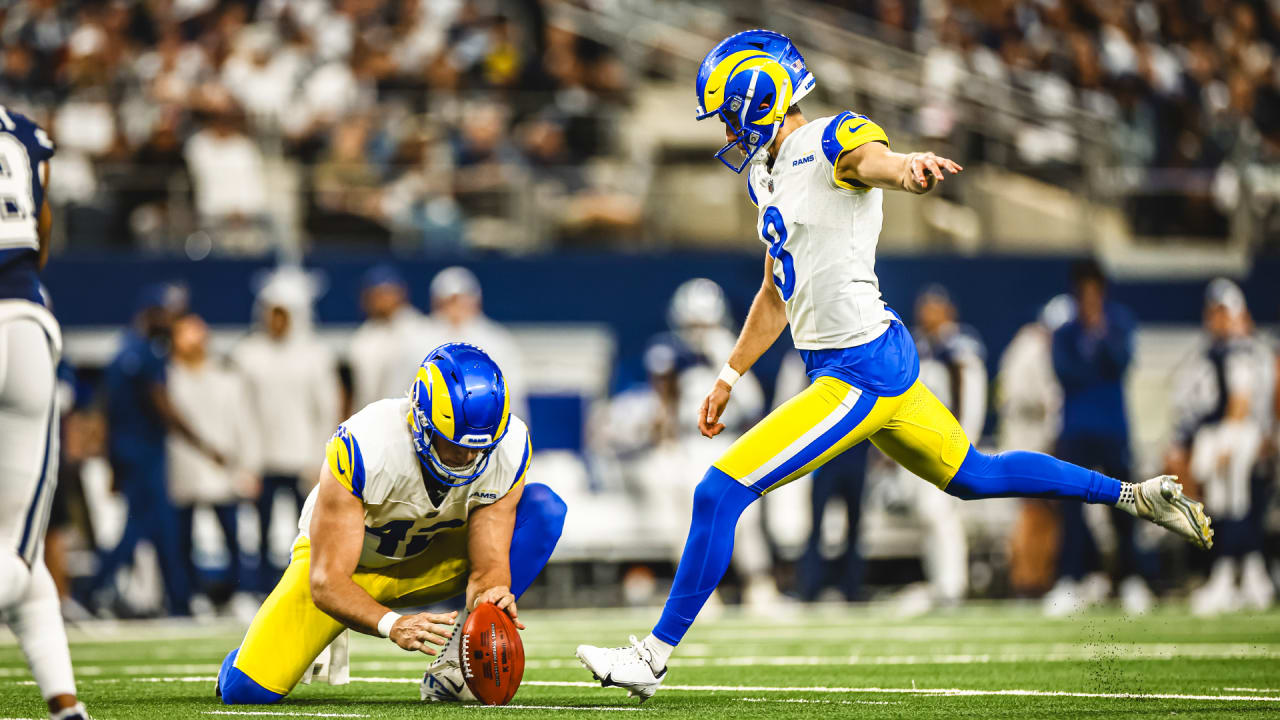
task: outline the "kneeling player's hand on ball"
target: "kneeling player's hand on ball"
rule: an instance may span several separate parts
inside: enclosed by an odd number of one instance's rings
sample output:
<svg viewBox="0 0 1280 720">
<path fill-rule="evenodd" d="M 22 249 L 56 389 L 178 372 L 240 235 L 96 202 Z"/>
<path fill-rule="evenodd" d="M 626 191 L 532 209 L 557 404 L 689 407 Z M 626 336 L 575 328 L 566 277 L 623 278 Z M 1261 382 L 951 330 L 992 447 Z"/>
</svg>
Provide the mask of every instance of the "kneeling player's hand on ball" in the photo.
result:
<svg viewBox="0 0 1280 720">
<path fill-rule="evenodd" d="M 515 597 L 507 586 L 496 586 L 478 594 L 473 602 L 472 609 L 486 602 L 492 603 L 500 609 L 506 612 L 518 630 L 523 630 L 527 628 L 518 620 L 518 611 Z"/>
<path fill-rule="evenodd" d="M 443 646 L 452 637 L 457 616 L 457 611 L 447 613 L 422 613 L 404 616 L 397 620 L 390 631 L 390 639 L 403 649 L 410 651 L 419 651 L 429 655 L 439 654 L 434 646 Z"/>
</svg>

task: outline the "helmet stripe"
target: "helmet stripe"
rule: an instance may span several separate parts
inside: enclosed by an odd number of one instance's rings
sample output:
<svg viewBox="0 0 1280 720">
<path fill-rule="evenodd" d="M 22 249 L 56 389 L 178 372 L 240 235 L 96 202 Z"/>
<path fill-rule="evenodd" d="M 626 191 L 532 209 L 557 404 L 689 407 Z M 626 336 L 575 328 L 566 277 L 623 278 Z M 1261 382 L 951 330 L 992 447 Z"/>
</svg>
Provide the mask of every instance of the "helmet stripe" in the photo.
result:
<svg viewBox="0 0 1280 720">
<path fill-rule="evenodd" d="M 456 414 L 448 388 L 440 368 L 434 363 L 427 364 L 429 376 L 429 396 L 431 421 L 435 431 L 452 441 L 455 435 L 455 424 Z"/>
<path fill-rule="evenodd" d="M 499 426 L 495 437 L 495 441 L 499 440 L 505 436 L 510 415 L 510 391 L 504 392 L 504 402 Z M 505 380 L 504 382 L 504 390 L 505 388 Z"/>
</svg>

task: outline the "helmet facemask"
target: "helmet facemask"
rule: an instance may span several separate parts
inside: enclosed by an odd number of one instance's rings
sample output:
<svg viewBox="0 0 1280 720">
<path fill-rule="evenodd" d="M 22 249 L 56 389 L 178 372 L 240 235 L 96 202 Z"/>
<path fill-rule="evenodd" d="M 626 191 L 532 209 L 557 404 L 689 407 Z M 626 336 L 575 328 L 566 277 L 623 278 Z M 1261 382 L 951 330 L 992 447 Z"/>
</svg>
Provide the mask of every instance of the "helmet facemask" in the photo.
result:
<svg viewBox="0 0 1280 720">
<path fill-rule="evenodd" d="M 411 398 L 410 425 L 416 451 L 421 462 L 428 468 L 438 481 L 449 487 L 460 487 L 471 484 L 482 475 L 497 444 L 497 440 L 483 446 L 475 446 L 458 443 L 436 431 L 418 399 L 418 389 L 419 385 L 415 385 Z M 453 446 L 468 449 L 477 449 L 481 451 L 466 465 L 459 467 L 452 466 L 445 462 L 436 449 L 433 440 L 437 437 Z"/>
<path fill-rule="evenodd" d="M 761 162 L 766 158 L 758 153 L 771 143 L 785 116 L 785 109 L 779 114 L 775 107 L 780 93 L 785 99 L 790 97 L 789 81 L 784 78 L 783 82 L 788 87 L 776 88 L 774 78 L 761 67 L 739 72 L 731 81 L 723 102 L 713 110 L 695 115 L 698 121 L 717 115 L 728 129 L 734 133 L 735 139 L 727 142 L 714 157 L 736 173 L 741 173 L 744 168 L 758 157 Z M 743 160 L 736 165 L 724 156 L 736 146 L 743 154 Z"/>
</svg>

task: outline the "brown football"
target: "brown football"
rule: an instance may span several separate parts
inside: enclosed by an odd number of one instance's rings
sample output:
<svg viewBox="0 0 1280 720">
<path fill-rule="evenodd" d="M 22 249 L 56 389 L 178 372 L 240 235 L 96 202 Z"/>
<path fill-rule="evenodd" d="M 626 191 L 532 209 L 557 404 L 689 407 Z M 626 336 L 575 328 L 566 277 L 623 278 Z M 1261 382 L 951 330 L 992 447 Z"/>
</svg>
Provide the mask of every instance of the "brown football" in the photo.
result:
<svg viewBox="0 0 1280 720">
<path fill-rule="evenodd" d="M 509 616 L 492 603 L 483 603 L 470 613 L 462 629 L 463 634 L 459 648 L 459 659 L 467 685 L 478 700 L 487 705 L 505 705 L 513 698 L 522 680 L 525 662 L 523 646 L 518 631 Z"/>
</svg>

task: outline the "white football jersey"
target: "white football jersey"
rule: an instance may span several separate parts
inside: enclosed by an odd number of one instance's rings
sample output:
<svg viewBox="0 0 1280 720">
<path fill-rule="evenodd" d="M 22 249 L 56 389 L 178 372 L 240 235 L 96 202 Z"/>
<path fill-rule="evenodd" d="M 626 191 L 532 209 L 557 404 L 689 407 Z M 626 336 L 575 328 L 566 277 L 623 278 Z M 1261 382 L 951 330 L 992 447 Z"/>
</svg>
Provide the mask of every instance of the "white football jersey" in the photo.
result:
<svg viewBox="0 0 1280 720">
<path fill-rule="evenodd" d="M 415 450 L 408 422 L 409 398 L 379 400 L 367 406 L 340 425 L 326 449 L 326 462 L 335 479 L 363 501 L 365 514 L 365 537 L 359 566 L 363 568 L 385 567 L 422 553 L 440 533 L 465 532 L 470 511 L 498 501 L 523 480 L 531 461 L 531 445 L 526 424 L 512 414 L 507 432 L 493 452 L 483 473 L 470 485 L 450 488 L 437 506 L 428 495 L 426 483 L 438 482 L 426 474 Z M 300 535 L 307 538 L 317 491 L 313 489 L 305 504 L 299 522 Z"/>
<path fill-rule="evenodd" d="M 782 143 L 771 170 L 765 163 L 753 163 L 748 174 L 748 192 L 759 209 L 757 231 L 773 257 L 774 282 L 784 302 L 795 345 L 800 351 L 856 347 L 876 339 L 889 327 L 891 315 L 882 301 L 875 269 L 875 253 L 883 218 L 882 190 L 843 183 L 835 179 L 834 166 L 840 154 L 871 141 L 889 143 L 882 129 L 864 116 L 845 111 L 838 116 L 816 119 L 794 130 Z"/>
</svg>

